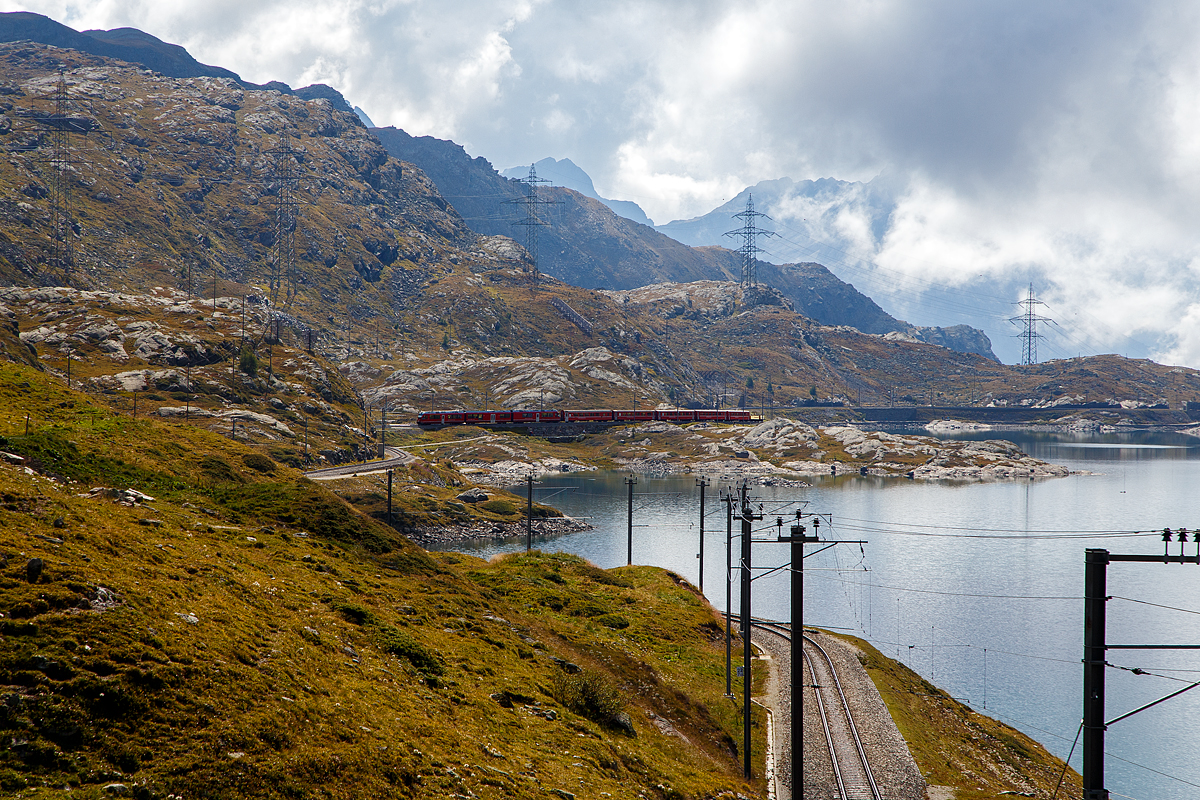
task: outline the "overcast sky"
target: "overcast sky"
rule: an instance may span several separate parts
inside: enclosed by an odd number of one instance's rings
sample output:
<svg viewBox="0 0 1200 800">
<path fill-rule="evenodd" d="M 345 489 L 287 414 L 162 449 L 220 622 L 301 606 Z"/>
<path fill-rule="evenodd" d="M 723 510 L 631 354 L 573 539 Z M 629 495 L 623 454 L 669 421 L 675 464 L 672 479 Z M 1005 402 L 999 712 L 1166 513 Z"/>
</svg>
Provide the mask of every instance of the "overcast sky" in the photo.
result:
<svg viewBox="0 0 1200 800">
<path fill-rule="evenodd" d="M 864 235 L 849 215 L 843 232 L 884 272 L 955 284 L 1005 277 L 1034 280 L 1059 320 L 1089 320 L 1091 346 L 1200 367 L 1200 4 L 1186 2 L 925 0 L 643 0 L 608 3 L 446 0 L 29 0 L 0 0 L 0 9 L 37 11 L 78 29 L 133 26 L 185 47 L 201 61 L 233 69 L 248 80 L 331 84 L 380 124 L 454 140 L 501 168 L 548 157 L 569 157 L 591 174 L 601 195 L 637 201 L 656 222 L 702 214 L 759 180 L 781 177 L 868 180 L 883 172 L 896 188 L 896 211 L 882 240 Z"/>
</svg>

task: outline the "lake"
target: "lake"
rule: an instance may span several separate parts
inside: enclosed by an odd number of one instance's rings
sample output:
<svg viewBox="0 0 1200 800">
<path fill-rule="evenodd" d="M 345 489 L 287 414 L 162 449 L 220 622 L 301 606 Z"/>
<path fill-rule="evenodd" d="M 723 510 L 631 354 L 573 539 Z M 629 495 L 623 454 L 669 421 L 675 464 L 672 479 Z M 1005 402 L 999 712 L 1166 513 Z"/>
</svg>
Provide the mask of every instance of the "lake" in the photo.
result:
<svg viewBox="0 0 1200 800">
<path fill-rule="evenodd" d="M 1081 719 L 1084 555 L 1086 548 L 1104 548 L 1113 553 L 1162 554 L 1162 528 L 1200 530 L 1200 513 L 1193 493 L 1200 484 L 1200 440 L 1180 435 L 1142 433 L 1080 435 L 987 431 L 952 438 L 1007 438 L 1034 456 L 1089 473 L 1041 481 L 982 483 L 925 482 L 854 475 L 814 478 L 811 488 L 750 487 L 755 508 L 761 503 L 766 520 L 755 524 L 755 538 L 775 538 L 777 514 L 787 523 L 800 503 L 807 514 L 822 514 L 821 538 L 868 541 L 829 548 L 805 558 L 805 623 L 858 634 L 968 704 L 1027 733 L 1063 758 L 1071 748 Z M 1200 728 L 1199 688 L 1110 726 L 1107 736 L 1106 785 L 1114 796 L 1148 800 L 1184 800 L 1200 796 L 1200 761 L 1192 757 Z M 1200 644 L 1200 565 L 1116 563 L 1108 568 L 1108 642 L 1116 644 Z M 634 490 L 633 562 L 667 567 L 699 584 L 699 489 L 694 476 L 638 477 Z M 546 477 L 535 489 L 535 498 L 591 523 L 595 528 L 533 545 L 580 555 L 605 568 L 626 564 L 627 473 L 595 472 Z M 1113 650 L 1106 682 L 1108 720 L 1200 680 L 1200 651 Z M 715 481 L 706 491 L 703 589 L 715 607 L 725 609 L 726 513 L 719 496 L 735 487 Z M 753 613 L 786 621 L 791 605 L 787 570 L 761 576 L 754 582 Z M 448 548 L 484 557 L 525 548 L 524 539 L 455 544 Z M 755 543 L 754 565 L 780 566 L 788 562 L 788 544 Z M 1081 768 L 1078 745 L 1070 763 Z M 732 609 L 739 610 L 735 580 Z"/>
</svg>

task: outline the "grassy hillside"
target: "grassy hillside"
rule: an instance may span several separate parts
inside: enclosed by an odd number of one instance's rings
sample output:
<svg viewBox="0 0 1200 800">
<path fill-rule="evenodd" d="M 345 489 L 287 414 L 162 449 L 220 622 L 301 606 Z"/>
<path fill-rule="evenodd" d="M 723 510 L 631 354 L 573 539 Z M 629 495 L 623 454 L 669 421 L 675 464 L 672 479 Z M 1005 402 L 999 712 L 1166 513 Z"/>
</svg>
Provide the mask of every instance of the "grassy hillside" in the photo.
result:
<svg viewBox="0 0 1200 800">
<path fill-rule="evenodd" d="M 899 662 L 884 656 L 868 643 L 855 637 L 839 635 L 860 649 L 859 659 L 874 682 L 927 782 L 932 786 L 953 787 L 955 800 L 995 800 L 1014 795 L 1049 799 L 1063 776 L 1059 797 L 1078 797 L 1082 790 L 1081 777 L 1072 769 L 1065 769 L 1062 761 L 1048 753 L 1042 745 L 1011 727 L 977 712 L 954 699 Z"/>
<path fill-rule="evenodd" d="M 740 780 L 736 751 L 741 735 L 736 705 L 723 698 L 723 647 L 713 610 L 680 578 L 650 567 L 602 571 L 574 557 L 533 554 L 490 563 L 457 556 L 431 556 L 282 464 L 207 430 L 122 415 L 28 368 L 5 365 L 0 373 L 0 510 L 0 735 L 13 744 L 0 752 L 0 789 L 14 796 L 100 797 L 115 782 L 137 797 L 543 797 L 585 791 L 583 796 L 710 797 L 757 791 Z M 25 435 L 25 411 L 39 422 Z"/>
</svg>

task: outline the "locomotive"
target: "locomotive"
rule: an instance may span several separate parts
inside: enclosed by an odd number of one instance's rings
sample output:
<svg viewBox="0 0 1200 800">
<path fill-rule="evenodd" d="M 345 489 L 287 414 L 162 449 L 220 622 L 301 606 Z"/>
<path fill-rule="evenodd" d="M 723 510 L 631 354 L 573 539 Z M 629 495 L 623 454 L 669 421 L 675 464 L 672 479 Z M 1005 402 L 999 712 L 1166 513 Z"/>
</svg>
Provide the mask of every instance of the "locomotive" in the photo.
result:
<svg viewBox="0 0 1200 800">
<path fill-rule="evenodd" d="M 488 411 L 468 410 L 419 412 L 417 425 L 492 425 L 496 424 L 519 425 L 554 423 L 613 423 L 663 421 L 675 423 L 704 422 L 733 423 L 754 421 L 750 410 L 730 409 L 689 410 L 679 409 L 589 409 L 577 410 L 543 409 L 538 410 Z"/>
</svg>

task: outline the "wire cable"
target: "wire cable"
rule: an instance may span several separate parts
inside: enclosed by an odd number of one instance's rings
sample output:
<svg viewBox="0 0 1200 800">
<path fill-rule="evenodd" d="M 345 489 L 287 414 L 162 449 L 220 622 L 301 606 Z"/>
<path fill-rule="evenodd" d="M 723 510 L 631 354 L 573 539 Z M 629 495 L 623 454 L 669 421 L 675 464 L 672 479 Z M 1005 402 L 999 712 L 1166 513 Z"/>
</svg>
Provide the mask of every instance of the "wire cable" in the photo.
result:
<svg viewBox="0 0 1200 800">
<path fill-rule="evenodd" d="M 1200 611 L 1176 607 L 1135 599 L 1112 595 L 1109 599 L 1121 600 L 1134 603 L 1185 613 L 1200 615 Z"/>
</svg>

